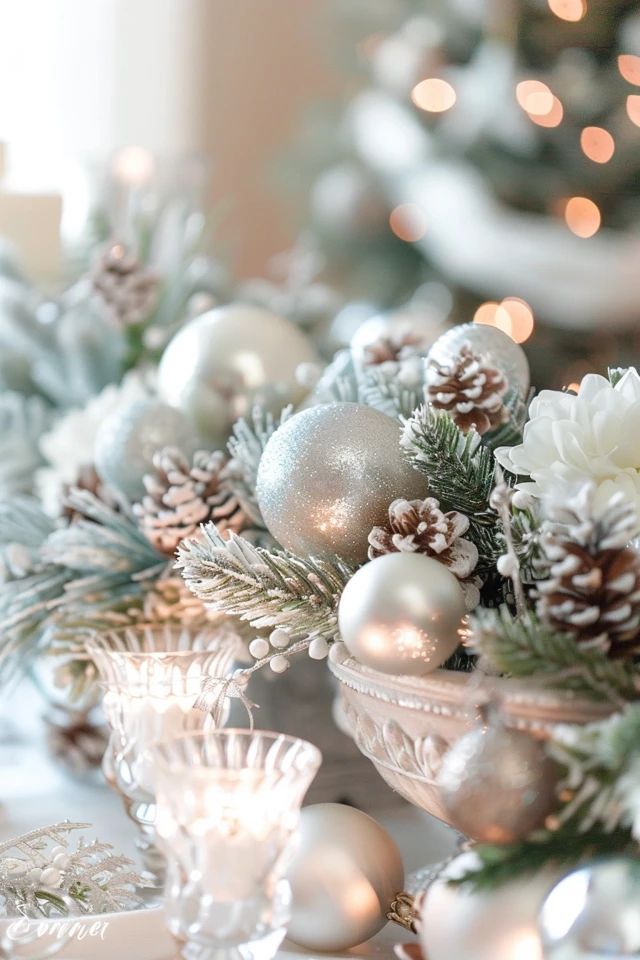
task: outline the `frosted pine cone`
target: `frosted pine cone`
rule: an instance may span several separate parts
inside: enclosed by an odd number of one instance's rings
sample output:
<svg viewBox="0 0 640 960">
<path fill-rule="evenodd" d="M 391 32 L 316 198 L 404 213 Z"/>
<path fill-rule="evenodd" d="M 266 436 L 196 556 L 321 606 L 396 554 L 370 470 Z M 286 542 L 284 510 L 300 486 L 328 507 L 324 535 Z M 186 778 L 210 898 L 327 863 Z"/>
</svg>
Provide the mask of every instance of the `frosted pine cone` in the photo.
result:
<svg viewBox="0 0 640 960">
<path fill-rule="evenodd" d="M 537 584 L 537 613 L 544 622 L 562 632 L 572 634 L 577 642 L 598 648 L 616 657 L 630 657 L 640 651 L 640 553 L 628 543 L 636 528 L 635 513 L 631 504 L 616 496 L 607 510 L 595 517 L 592 512 L 592 492 L 587 489 L 577 498 L 575 507 L 563 511 L 564 523 L 551 526 L 543 538 L 543 549 L 550 564 L 548 579 Z"/>
<path fill-rule="evenodd" d="M 377 339 L 364 347 L 363 358 L 366 366 L 376 366 L 388 363 L 399 363 L 419 354 L 424 347 L 423 339 L 410 329 L 403 332 L 390 332 L 386 335 L 382 335 Z"/>
<path fill-rule="evenodd" d="M 503 373 L 492 365 L 483 355 L 475 354 L 469 345 L 465 343 L 460 350 L 458 357 L 446 366 L 433 363 L 428 366 L 426 377 L 427 381 L 426 393 L 427 399 L 434 408 L 447 411 L 460 429 L 466 432 L 473 427 L 480 435 L 492 430 L 509 420 L 509 413 L 503 401 L 508 388 L 508 383 Z"/>
<path fill-rule="evenodd" d="M 92 277 L 92 291 L 109 321 L 121 328 L 141 323 L 149 316 L 156 304 L 158 296 L 158 281 L 154 274 L 146 270 L 136 257 L 127 253 L 123 245 L 114 243 L 102 255 L 95 266 Z"/>
<path fill-rule="evenodd" d="M 473 574 L 478 562 L 478 550 L 471 541 L 464 539 L 463 534 L 469 529 L 469 519 L 457 511 L 442 512 L 438 500 L 429 497 L 423 501 L 398 499 L 390 504 L 387 526 L 375 526 L 368 537 L 370 559 L 394 552 L 418 552 L 434 558 L 441 562 L 459 579 L 465 598 L 465 605 L 469 611 L 479 604 L 481 579 Z"/>
<path fill-rule="evenodd" d="M 141 528 L 154 547 L 164 554 L 173 555 L 179 543 L 196 532 L 200 524 L 213 521 L 221 533 L 230 530 L 238 533 L 250 524 L 236 496 L 230 486 L 226 474 L 227 459 L 223 452 L 196 452 L 191 466 L 178 449 L 166 448 L 155 454 L 153 461 L 155 473 L 145 476 L 144 482 L 147 493 L 143 500 L 133 507 Z"/>
</svg>

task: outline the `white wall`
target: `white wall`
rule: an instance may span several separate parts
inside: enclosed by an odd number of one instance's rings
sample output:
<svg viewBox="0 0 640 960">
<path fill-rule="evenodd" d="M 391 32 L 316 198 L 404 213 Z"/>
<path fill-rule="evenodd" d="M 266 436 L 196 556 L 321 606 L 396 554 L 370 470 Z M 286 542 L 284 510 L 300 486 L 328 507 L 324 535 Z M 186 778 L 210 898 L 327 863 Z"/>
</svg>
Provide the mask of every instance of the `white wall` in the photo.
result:
<svg viewBox="0 0 640 960">
<path fill-rule="evenodd" d="M 285 247 L 291 238 L 286 212 L 269 186 L 267 164 L 285 146 L 304 106 L 327 91 L 332 81 L 319 49 L 317 21 L 328 0 L 0 0 L 0 138 L 11 145 L 10 174 L 14 184 L 41 189 L 73 183 L 75 161 L 88 157 L 106 157 L 118 146 L 136 142 L 167 158 L 202 149 L 211 157 L 214 172 L 212 198 L 232 211 L 223 224 L 223 240 L 233 249 L 239 271 L 249 273 L 261 270 L 268 255 Z"/>
</svg>

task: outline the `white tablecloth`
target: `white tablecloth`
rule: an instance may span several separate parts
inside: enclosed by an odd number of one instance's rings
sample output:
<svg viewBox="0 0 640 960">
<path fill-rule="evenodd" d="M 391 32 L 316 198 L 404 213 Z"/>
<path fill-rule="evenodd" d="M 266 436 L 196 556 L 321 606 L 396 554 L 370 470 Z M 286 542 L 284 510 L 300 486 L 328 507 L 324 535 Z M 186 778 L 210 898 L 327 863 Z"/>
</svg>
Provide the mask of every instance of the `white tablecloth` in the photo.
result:
<svg viewBox="0 0 640 960">
<path fill-rule="evenodd" d="M 5 695 L 0 711 L 1 736 L 0 747 L 0 802 L 0 838 L 7 839 L 32 829 L 66 819 L 93 824 L 95 829 L 85 833 L 90 839 L 95 835 L 114 844 L 119 851 L 135 857 L 135 829 L 125 815 L 120 798 L 97 778 L 81 782 L 73 779 L 49 758 L 44 747 L 41 717 L 43 704 L 28 683 Z M 399 804 L 380 812 L 378 818 L 391 832 L 402 853 L 407 873 L 446 857 L 454 847 L 454 835 L 450 830 L 420 811 L 407 805 Z M 390 924 L 378 937 L 344 956 L 392 958 L 392 945 L 412 938 L 400 928 Z M 286 944 L 280 955 L 290 960 L 311 954 Z M 130 956 L 119 955 L 117 960 L 137 960 L 136 945 L 132 944 Z"/>
</svg>

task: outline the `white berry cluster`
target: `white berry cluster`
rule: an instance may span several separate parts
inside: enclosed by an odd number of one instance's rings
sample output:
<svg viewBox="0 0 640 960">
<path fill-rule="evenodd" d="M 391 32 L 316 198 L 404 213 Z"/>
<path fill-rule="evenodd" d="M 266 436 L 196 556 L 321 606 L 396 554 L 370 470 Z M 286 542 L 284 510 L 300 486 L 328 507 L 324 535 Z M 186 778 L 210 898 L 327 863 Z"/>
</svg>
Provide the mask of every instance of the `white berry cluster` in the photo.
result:
<svg viewBox="0 0 640 960">
<path fill-rule="evenodd" d="M 256 637 L 249 645 L 249 652 L 256 661 L 267 661 L 272 671 L 278 674 L 284 673 L 290 667 L 290 659 L 286 656 L 285 651 L 291 651 L 298 641 L 282 628 L 275 628 L 268 637 Z M 329 646 L 326 638 L 320 635 L 308 638 L 301 644 L 307 648 L 308 655 L 313 659 L 318 660 L 325 659 L 329 651 Z"/>
</svg>

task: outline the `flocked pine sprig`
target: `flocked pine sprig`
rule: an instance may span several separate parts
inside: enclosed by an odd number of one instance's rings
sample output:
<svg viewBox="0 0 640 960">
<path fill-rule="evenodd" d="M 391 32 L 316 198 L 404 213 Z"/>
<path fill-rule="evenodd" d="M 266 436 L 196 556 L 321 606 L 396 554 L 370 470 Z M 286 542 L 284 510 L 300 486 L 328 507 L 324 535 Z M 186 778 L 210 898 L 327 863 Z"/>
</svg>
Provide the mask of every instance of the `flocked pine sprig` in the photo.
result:
<svg viewBox="0 0 640 960">
<path fill-rule="evenodd" d="M 601 651 L 578 646 L 571 636 L 559 632 L 539 621 L 533 612 L 515 618 L 505 606 L 498 609 L 478 609 L 472 619 L 469 646 L 486 659 L 495 671 L 515 677 L 536 677 L 542 683 L 553 688 L 571 690 L 619 705 L 638 695 L 640 688 L 640 670 L 610 659 Z"/>
<path fill-rule="evenodd" d="M 475 543 L 480 555 L 479 570 L 491 568 L 502 551 L 498 536 L 497 516 L 488 503 L 494 484 L 494 458 L 492 452 L 482 444 L 479 436 L 472 428 L 464 435 L 445 411 L 436 411 L 426 403 L 415 409 L 413 414 L 404 424 L 400 442 L 409 462 L 427 477 L 430 494 L 438 499 L 445 509 L 454 509 L 470 518 L 469 538 Z"/>
<path fill-rule="evenodd" d="M 104 913 L 134 909 L 140 905 L 141 899 L 138 890 L 149 884 L 132 868 L 133 861 L 115 852 L 111 844 L 97 840 L 87 843 L 81 838 L 74 850 L 69 847 L 70 832 L 90 828 L 90 824 L 65 821 L 38 829 L 0 844 L 0 894 L 1 914 L 6 917 L 20 916 L 32 918 Z"/>
<path fill-rule="evenodd" d="M 231 438 L 228 443 L 228 449 L 232 459 L 227 469 L 227 481 L 248 517 L 257 525 L 265 527 L 255 495 L 258 465 L 266 444 L 275 431 L 291 416 L 293 409 L 290 405 L 283 409 L 278 418 L 258 405 L 253 409 L 251 419 L 240 419 L 234 424 Z"/>
<path fill-rule="evenodd" d="M 256 628 L 271 628 L 292 639 L 272 652 L 274 656 L 285 655 L 289 646 L 304 640 L 308 644 L 318 637 L 330 642 L 337 636 L 337 607 L 341 593 L 353 573 L 352 569 L 339 559 L 300 558 L 282 551 L 271 551 L 254 545 L 233 533 L 225 540 L 211 523 L 203 527 L 199 540 L 184 540 L 178 551 L 178 564 L 188 585 L 200 600 L 217 610 L 249 622 Z"/>
<path fill-rule="evenodd" d="M 408 369 L 391 372 L 377 367 L 370 367 L 365 370 L 359 385 L 359 401 L 392 417 L 402 419 L 410 418 L 423 401 L 424 395 L 424 382 L 421 365 L 413 364 Z"/>
<path fill-rule="evenodd" d="M 49 426 L 51 419 L 51 412 L 42 399 L 37 396 L 27 396 L 15 392 L 7 391 L 0 394 L 0 495 L 5 496 L 28 493 L 33 489 L 35 471 L 43 464 L 44 460 L 39 445 L 40 438 Z"/>
</svg>

